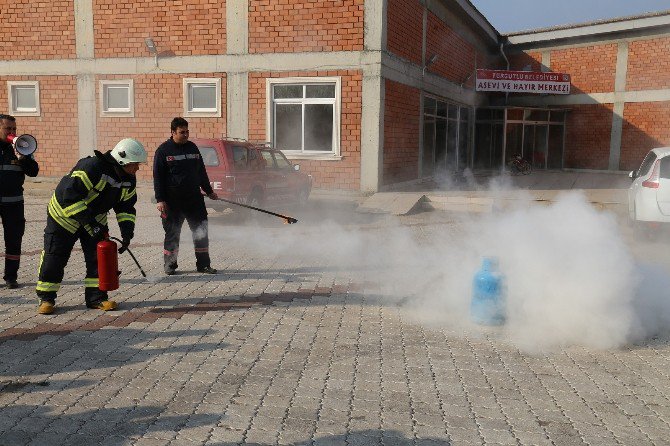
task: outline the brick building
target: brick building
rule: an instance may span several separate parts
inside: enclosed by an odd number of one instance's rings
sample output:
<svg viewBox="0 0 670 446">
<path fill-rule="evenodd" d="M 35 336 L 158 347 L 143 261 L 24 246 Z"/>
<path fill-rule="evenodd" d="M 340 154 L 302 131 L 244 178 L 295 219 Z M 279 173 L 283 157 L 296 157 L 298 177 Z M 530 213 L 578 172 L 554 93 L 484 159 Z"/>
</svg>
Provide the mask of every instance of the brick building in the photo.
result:
<svg viewBox="0 0 670 446">
<path fill-rule="evenodd" d="M 42 3 L 18 0 L 0 14 L 5 23 L 30 23 L 30 27 L 12 26 L 0 30 L 8 58 L 0 62 L 0 108 L 19 117 L 19 131 L 35 134 L 40 144 L 38 155 L 44 176 L 58 176 L 67 172 L 79 157 L 112 147 L 121 137 L 134 136 L 152 151 L 169 136 L 169 121 L 176 115 L 189 119 L 192 137 L 230 137 L 272 142 L 314 177 L 316 188 L 369 191 L 454 170 L 499 168 L 512 150 L 543 153 L 537 168 L 631 169 L 650 147 L 670 144 L 670 12 L 639 17 L 501 36 L 467 0 L 235 0 L 151 0 L 120 2 L 109 0 L 54 0 Z M 563 71 L 572 75 L 572 94 L 567 96 L 510 94 L 475 92 L 474 72 L 478 68 Z M 142 179 L 150 179 L 150 169 L 142 170 Z"/>
<path fill-rule="evenodd" d="M 564 72 L 572 74 L 572 93 L 568 96 L 553 96 L 517 97 L 512 100 L 515 105 L 566 109 L 565 142 L 562 167 L 603 170 L 631 170 L 637 167 L 650 148 L 670 145 L 670 22 L 670 10 L 661 13 L 511 34 L 505 36 L 512 53 L 510 60 L 512 67 L 517 69 L 530 64 L 534 70 Z"/>
</svg>

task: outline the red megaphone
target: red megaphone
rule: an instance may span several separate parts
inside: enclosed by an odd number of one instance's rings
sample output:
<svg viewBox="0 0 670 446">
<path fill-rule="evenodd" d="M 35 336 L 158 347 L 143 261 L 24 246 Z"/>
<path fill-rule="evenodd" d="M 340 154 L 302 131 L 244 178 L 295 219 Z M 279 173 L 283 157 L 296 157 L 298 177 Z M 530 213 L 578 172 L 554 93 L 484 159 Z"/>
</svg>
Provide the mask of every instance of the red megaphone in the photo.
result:
<svg viewBox="0 0 670 446">
<path fill-rule="evenodd" d="M 7 137 L 7 141 L 10 142 L 18 153 L 24 156 L 29 156 L 37 150 L 37 140 L 31 135 L 25 134 L 18 136 L 10 133 Z"/>
</svg>

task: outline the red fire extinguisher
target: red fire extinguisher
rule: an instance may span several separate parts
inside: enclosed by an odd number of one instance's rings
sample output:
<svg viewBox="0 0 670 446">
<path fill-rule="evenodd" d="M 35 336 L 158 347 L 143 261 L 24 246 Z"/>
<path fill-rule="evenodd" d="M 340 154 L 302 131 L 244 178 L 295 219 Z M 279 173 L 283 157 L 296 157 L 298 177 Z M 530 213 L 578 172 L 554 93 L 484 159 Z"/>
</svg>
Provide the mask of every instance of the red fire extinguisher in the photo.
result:
<svg viewBox="0 0 670 446">
<path fill-rule="evenodd" d="M 102 291 L 112 291 L 119 288 L 119 278 L 117 245 L 114 241 L 110 240 L 108 234 L 105 234 L 105 238 L 97 244 L 98 275 L 99 279 L 99 289 Z"/>
</svg>

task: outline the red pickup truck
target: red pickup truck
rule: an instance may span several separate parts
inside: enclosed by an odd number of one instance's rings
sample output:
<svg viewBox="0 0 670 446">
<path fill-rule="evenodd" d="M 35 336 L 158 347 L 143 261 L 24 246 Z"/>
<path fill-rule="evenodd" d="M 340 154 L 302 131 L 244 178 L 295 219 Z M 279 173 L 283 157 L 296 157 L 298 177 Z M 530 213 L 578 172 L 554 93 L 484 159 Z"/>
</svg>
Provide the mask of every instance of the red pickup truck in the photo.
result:
<svg viewBox="0 0 670 446">
<path fill-rule="evenodd" d="M 253 206 L 268 205 L 305 204 L 310 194 L 312 185 L 312 177 L 299 171 L 299 164 L 293 165 L 280 150 L 260 144 L 241 140 L 192 138 L 191 140 L 198 146 L 214 191 L 222 198 Z M 225 202 L 219 202 L 225 208 Z"/>
</svg>

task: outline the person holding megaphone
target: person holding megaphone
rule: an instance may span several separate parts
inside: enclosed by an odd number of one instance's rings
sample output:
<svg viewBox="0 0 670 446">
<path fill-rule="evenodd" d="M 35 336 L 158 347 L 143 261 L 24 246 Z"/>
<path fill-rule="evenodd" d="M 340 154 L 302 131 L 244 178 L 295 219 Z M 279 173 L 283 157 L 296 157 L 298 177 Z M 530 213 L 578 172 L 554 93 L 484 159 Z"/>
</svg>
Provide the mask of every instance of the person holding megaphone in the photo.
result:
<svg viewBox="0 0 670 446">
<path fill-rule="evenodd" d="M 20 287 L 17 281 L 20 262 L 22 238 L 25 231 L 25 225 L 23 187 L 25 176 L 35 177 L 40 169 L 32 154 L 36 146 L 36 141 L 29 135 L 22 135 L 21 139 L 16 137 L 17 126 L 15 117 L 5 114 L 0 114 L 0 150 L 1 154 L 0 177 L 0 217 L 4 231 L 5 251 L 4 279 L 7 286 L 12 289 Z M 20 152 L 14 142 L 19 142 L 22 146 Z M 34 147 L 28 147 L 31 143 Z"/>
</svg>

